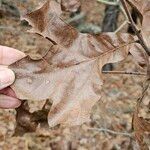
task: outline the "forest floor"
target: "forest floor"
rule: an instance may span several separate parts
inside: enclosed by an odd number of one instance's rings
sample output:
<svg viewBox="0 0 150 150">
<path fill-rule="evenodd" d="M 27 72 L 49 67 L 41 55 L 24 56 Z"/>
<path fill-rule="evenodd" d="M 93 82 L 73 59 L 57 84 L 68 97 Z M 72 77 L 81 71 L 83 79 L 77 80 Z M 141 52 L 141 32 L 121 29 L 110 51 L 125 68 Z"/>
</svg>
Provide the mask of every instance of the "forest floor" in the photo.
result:
<svg viewBox="0 0 150 150">
<path fill-rule="evenodd" d="M 54 128 L 40 127 L 40 125 L 35 133 L 28 133 L 21 137 L 12 137 L 14 131 L 15 125 L 15 110 L 4 110 L 0 109 L 0 150 L 68 150 L 137 150 L 137 146 L 133 138 L 132 121 L 132 117 L 136 103 L 137 99 L 141 93 L 142 83 L 145 79 L 143 76 L 119 75 L 104 75 L 105 82 L 102 93 L 102 97 L 99 101 L 94 107 L 91 114 L 91 122 L 83 124 L 84 125 L 69 128 L 67 127 L 59 126 Z M 49 43 L 46 40 L 42 39 L 36 35 L 34 35 L 27 33 L 27 27 L 21 23 L 19 19 L 13 17 L 6 14 L 0 20 L 0 45 L 4 45 L 13 47 L 27 53 L 35 53 L 46 47 L 48 48 Z M 105 5 L 96 2 L 96 0 L 86 0 L 83 4 L 83 11 L 88 13 L 86 21 L 101 26 L 104 15 L 104 11 Z M 120 63 L 115 64 L 114 70 L 140 71 L 140 69 L 133 60 L 130 55 L 126 60 Z M 39 0 L 33 0 L 29 2 L 27 1 L 23 6 L 19 1 L 15 0 L 13 5 L 16 5 L 22 9 L 28 8 L 28 10 L 31 10 L 37 5 Z M 39 109 L 42 103 L 36 102 L 30 102 L 31 110 L 32 111 Z M 119 20 L 122 20 L 121 16 Z"/>
</svg>

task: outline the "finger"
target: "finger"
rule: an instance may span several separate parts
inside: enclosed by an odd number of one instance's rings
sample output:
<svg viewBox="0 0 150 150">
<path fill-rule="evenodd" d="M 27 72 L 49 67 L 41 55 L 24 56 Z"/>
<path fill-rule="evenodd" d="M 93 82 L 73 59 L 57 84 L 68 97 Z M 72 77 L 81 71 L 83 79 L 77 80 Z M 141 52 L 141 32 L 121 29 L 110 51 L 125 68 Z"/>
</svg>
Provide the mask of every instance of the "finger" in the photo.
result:
<svg viewBox="0 0 150 150">
<path fill-rule="evenodd" d="M 0 108 L 7 109 L 12 109 L 17 108 L 21 105 L 21 101 L 18 100 L 18 99 L 4 95 L 0 95 Z"/>
<path fill-rule="evenodd" d="M 15 79 L 15 75 L 12 70 L 9 70 L 11 69 L 1 67 L 0 70 L 0 90 L 6 87 L 7 87 L 13 83 Z"/>
<path fill-rule="evenodd" d="M 3 65 L 9 65 L 25 57 L 25 54 L 24 53 L 12 48 L 4 46 L 0 46 L 0 64 Z"/>
<path fill-rule="evenodd" d="M 17 98 L 15 92 L 11 89 L 13 88 L 8 87 L 7 88 L 0 90 L 0 94 L 6 95 L 12 97 Z"/>
</svg>

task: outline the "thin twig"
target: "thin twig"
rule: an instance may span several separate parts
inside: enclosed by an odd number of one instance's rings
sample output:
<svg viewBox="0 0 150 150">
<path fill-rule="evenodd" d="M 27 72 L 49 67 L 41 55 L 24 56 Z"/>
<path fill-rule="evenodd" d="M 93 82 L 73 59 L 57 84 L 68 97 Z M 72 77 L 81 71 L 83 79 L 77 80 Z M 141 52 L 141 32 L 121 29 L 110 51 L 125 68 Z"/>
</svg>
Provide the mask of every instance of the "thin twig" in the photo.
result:
<svg viewBox="0 0 150 150">
<path fill-rule="evenodd" d="M 102 73 L 107 74 L 118 74 L 122 75 L 120 74 L 129 75 L 138 75 L 141 76 L 139 75 L 143 76 L 147 76 L 147 73 L 137 72 L 123 71 L 102 71 Z"/>
<path fill-rule="evenodd" d="M 137 27 L 134 22 L 132 18 L 129 10 L 126 3 L 126 0 L 120 0 L 124 9 L 126 13 L 131 26 L 133 30 L 137 36 L 141 45 L 149 56 L 150 56 L 150 51 L 145 42 L 142 35 L 141 36 L 141 32 L 137 29 Z"/>
<path fill-rule="evenodd" d="M 5 29 L 8 30 L 6 29 L 10 30 L 15 31 L 15 29 L 13 27 L 9 26 L 0 26 L 0 31 L 1 29 Z"/>
<path fill-rule="evenodd" d="M 109 129 L 103 128 L 88 128 L 88 130 L 93 130 L 101 132 L 106 132 L 111 134 L 118 135 L 126 136 L 132 138 L 133 138 L 133 135 L 131 133 L 123 132 L 117 132 Z"/>
<path fill-rule="evenodd" d="M 150 80 L 148 79 L 143 83 L 143 87 L 141 96 L 139 97 L 137 101 L 137 105 L 141 105 L 140 104 L 142 101 L 144 97 L 145 96 L 147 91 L 148 91 L 150 83 Z M 139 106 L 139 107 L 140 107 L 141 106 Z"/>
<path fill-rule="evenodd" d="M 96 0 L 99 2 L 103 3 L 107 5 L 111 5 L 116 6 L 119 4 L 118 1 L 114 2 L 107 1 L 105 0 Z"/>
<path fill-rule="evenodd" d="M 118 33 L 128 22 L 129 21 L 124 21 L 117 29 L 114 33 Z"/>
</svg>

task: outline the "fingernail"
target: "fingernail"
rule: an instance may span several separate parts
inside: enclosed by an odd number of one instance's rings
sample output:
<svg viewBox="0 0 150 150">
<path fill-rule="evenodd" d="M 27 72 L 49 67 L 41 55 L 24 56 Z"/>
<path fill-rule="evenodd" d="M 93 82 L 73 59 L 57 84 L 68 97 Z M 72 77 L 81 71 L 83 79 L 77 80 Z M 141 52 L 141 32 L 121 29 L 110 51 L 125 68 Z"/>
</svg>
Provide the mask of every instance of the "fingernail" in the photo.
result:
<svg viewBox="0 0 150 150">
<path fill-rule="evenodd" d="M 20 106 L 21 102 L 17 99 L 7 96 L 3 95 L 0 95 L 0 108 L 7 109 L 11 109 L 18 108 Z"/>
<path fill-rule="evenodd" d="M 0 90 L 10 85 L 14 82 L 15 78 L 15 76 L 12 70 L 6 68 L 2 68 L 4 69 L 0 70 Z"/>
</svg>

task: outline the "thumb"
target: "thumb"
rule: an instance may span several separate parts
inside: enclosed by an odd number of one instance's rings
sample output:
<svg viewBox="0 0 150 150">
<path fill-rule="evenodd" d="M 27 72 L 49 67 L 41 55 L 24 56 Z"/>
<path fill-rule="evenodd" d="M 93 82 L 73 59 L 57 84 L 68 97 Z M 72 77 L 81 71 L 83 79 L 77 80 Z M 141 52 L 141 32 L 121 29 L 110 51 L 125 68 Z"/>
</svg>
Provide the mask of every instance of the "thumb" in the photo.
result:
<svg viewBox="0 0 150 150">
<path fill-rule="evenodd" d="M 11 85 L 14 81 L 15 79 L 15 75 L 13 71 L 5 67 L 0 67 L 0 90 L 2 90 L 2 89 L 7 87 Z"/>
<path fill-rule="evenodd" d="M 10 97 L 6 95 L 1 94 L 0 97 L 0 108 L 7 109 L 15 108 L 19 107 L 21 103 L 18 99 L 11 97 Z"/>
</svg>

